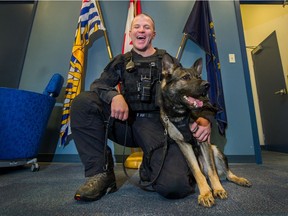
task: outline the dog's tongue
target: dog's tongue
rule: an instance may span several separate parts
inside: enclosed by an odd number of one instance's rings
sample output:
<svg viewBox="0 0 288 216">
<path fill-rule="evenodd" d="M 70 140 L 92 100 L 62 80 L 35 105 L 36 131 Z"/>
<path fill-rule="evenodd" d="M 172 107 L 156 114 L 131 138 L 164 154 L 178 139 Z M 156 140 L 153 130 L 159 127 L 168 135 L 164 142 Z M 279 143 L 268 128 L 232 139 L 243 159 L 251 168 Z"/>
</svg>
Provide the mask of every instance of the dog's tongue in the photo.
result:
<svg viewBox="0 0 288 216">
<path fill-rule="evenodd" d="M 188 96 L 185 97 L 186 101 L 188 101 L 190 105 L 196 108 L 202 107 L 203 105 L 203 101 L 196 99 L 192 97 L 186 97 Z"/>
</svg>

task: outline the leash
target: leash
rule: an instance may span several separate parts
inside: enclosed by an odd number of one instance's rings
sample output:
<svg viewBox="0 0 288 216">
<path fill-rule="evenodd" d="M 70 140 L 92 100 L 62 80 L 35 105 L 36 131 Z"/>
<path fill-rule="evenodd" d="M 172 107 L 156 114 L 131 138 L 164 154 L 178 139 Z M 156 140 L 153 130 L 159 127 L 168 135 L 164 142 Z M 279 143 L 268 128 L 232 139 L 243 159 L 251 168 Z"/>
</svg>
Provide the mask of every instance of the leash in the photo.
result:
<svg viewBox="0 0 288 216">
<path fill-rule="evenodd" d="M 126 121 L 125 131 L 124 144 L 122 159 L 122 164 L 123 170 L 130 183 L 146 191 L 153 192 L 156 190 L 152 189 L 148 189 L 148 187 L 152 186 L 156 181 L 160 175 L 161 172 L 164 165 L 165 160 L 167 152 L 168 146 L 168 142 L 167 138 L 168 134 L 166 129 L 165 127 L 164 134 L 164 138 L 165 136 L 164 142 L 162 159 L 161 164 L 156 176 L 155 177 L 152 181 L 145 183 L 137 183 L 132 181 L 130 176 L 128 174 L 125 166 L 125 162 L 124 158 L 127 141 L 128 126 L 128 122 Z M 108 171 L 108 167 L 109 163 L 108 160 L 108 156 L 106 152 L 107 151 L 108 139 L 108 133 L 111 122 L 113 120 L 110 115 L 107 121 L 105 121 L 105 131 L 104 150 L 104 154 L 105 164 L 103 168 L 104 171 Z M 140 181 L 138 182 L 141 182 L 141 178 Z"/>
<path fill-rule="evenodd" d="M 155 190 L 153 189 L 149 189 L 148 187 L 152 186 L 156 181 L 160 175 L 161 172 L 164 165 L 165 160 L 167 152 L 168 147 L 167 136 L 167 131 L 165 128 L 164 134 L 165 138 L 165 142 L 164 142 L 162 159 L 160 167 L 157 173 L 157 174 L 152 181 L 145 183 L 141 183 L 141 179 L 140 178 L 140 183 L 134 182 L 132 181 L 130 176 L 128 174 L 125 166 L 125 162 L 124 157 L 126 145 L 127 133 L 128 124 L 126 120 L 125 140 L 124 143 L 122 162 L 122 165 L 124 172 L 130 183 L 146 191 L 151 192 L 155 192 Z"/>
</svg>

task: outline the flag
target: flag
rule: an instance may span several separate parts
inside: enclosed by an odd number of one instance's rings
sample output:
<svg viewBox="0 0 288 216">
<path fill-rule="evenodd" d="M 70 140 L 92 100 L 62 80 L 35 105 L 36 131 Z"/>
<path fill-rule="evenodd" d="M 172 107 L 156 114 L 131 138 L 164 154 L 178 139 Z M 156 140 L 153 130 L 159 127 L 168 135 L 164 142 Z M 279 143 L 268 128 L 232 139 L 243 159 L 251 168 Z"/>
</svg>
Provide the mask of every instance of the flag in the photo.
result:
<svg viewBox="0 0 288 216">
<path fill-rule="evenodd" d="M 125 29 L 124 38 L 122 48 L 122 54 L 124 54 L 132 49 L 133 45 L 132 46 L 132 42 L 129 36 L 129 32 L 131 27 L 131 24 L 135 16 L 141 13 L 142 13 L 141 4 L 140 0 L 130 0 L 128 8 L 128 12 Z M 142 152 L 140 148 L 132 148 L 131 150 L 132 154 L 128 156 L 127 161 L 126 159 L 125 166 L 128 168 L 138 168 L 142 160 L 140 160 L 139 162 L 139 155 L 137 154 L 143 154 L 138 152 Z M 118 85 L 118 90 L 120 90 L 120 85 Z M 142 156 L 140 156 L 141 158 L 142 159 Z M 129 162 L 130 160 L 130 164 Z"/>
<path fill-rule="evenodd" d="M 227 119 L 223 91 L 221 75 L 221 70 L 218 53 L 215 34 L 214 25 L 211 14 L 209 5 L 209 1 L 196 0 L 196 1 L 190 14 L 183 31 L 189 38 L 201 47 L 205 51 L 206 55 L 206 60 L 207 78 L 210 83 L 209 96 L 210 102 L 220 110 L 216 113 L 216 118 L 218 125 L 218 127 L 220 134 L 224 135 L 227 124 Z"/>
<path fill-rule="evenodd" d="M 72 53 L 70 61 L 70 66 L 68 74 L 66 89 L 61 122 L 60 137 L 61 141 L 60 145 L 64 146 L 67 140 L 67 136 L 71 134 L 70 125 L 70 109 L 73 99 L 80 93 L 81 89 L 81 80 L 84 73 L 84 69 L 85 57 L 84 59 L 86 45 L 88 45 L 89 41 L 89 37 L 95 32 L 99 30 L 106 30 L 101 19 L 95 0 L 83 0 L 79 18 L 75 35 L 75 39 L 73 44 Z"/>
<path fill-rule="evenodd" d="M 140 14 L 141 12 L 141 4 L 140 0 L 130 0 L 128 9 L 128 13 L 127 17 L 125 30 L 123 43 L 122 48 L 122 54 L 124 54 L 132 49 L 132 42 L 129 36 L 129 33 L 132 21 L 136 15 Z"/>
</svg>

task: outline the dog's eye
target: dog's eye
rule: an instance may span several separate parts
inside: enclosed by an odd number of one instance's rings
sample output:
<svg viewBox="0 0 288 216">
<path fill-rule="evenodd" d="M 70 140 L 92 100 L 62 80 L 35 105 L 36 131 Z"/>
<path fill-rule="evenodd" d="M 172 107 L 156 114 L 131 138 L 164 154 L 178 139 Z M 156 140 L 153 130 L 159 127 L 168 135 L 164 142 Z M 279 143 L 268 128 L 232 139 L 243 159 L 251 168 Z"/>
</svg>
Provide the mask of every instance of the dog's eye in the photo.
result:
<svg viewBox="0 0 288 216">
<path fill-rule="evenodd" d="M 184 75 L 186 76 L 181 77 L 182 80 L 190 80 L 191 78 L 192 77 L 188 74 Z"/>
</svg>

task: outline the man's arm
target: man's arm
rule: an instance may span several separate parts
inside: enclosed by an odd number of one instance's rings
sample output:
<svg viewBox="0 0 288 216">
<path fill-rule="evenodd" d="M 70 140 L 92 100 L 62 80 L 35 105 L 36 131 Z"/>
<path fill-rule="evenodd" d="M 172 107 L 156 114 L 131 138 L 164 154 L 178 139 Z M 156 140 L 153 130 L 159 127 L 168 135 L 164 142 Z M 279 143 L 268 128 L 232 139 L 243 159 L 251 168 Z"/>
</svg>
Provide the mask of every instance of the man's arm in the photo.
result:
<svg viewBox="0 0 288 216">
<path fill-rule="evenodd" d="M 197 112 L 197 117 L 194 118 L 196 119 L 194 122 L 190 123 L 190 129 L 193 134 L 194 137 L 200 142 L 208 141 L 210 144 L 211 127 L 211 123 L 216 114 L 217 110 L 215 107 L 214 108 L 207 97 L 206 100 L 204 98 L 204 105 L 202 110 L 198 113 Z"/>
<path fill-rule="evenodd" d="M 118 55 L 106 66 L 104 70 L 99 79 L 96 79 L 91 85 L 89 90 L 94 91 L 98 93 L 100 98 L 109 105 L 111 102 L 111 117 L 124 121 L 127 120 L 129 113 L 129 109 L 127 104 L 122 94 L 117 91 L 116 87 L 118 84 L 121 78 L 121 73 L 124 67 L 123 64 L 124 66 L 122 55 Z"/>
<path fill-rule="evenodd" d="M 127 104 L 124 98 L 120 93 L 119 95 L 117 95 L 112 98 L 111 107 L 111 117 L 124 121 L 128 119 L 129 113 L 129 109 Z"/>
<path fill-rule="evenodd" d="M 102 73 L 101 72 L 100 78 L 96 79 L 91 85 L 89 90 L 94 91 L 98 93 L 100 98 L 105 102 L 109 104 L 112 102 L 112 97 L 113 99 L 116 95 L 120 95 L 120 94 L 115 87 L 116 87 L 120 80 L 121 75 L 121 71 L 123 67 L 122 55 L 118 55 L 107 65 Z"/>
</svg>

